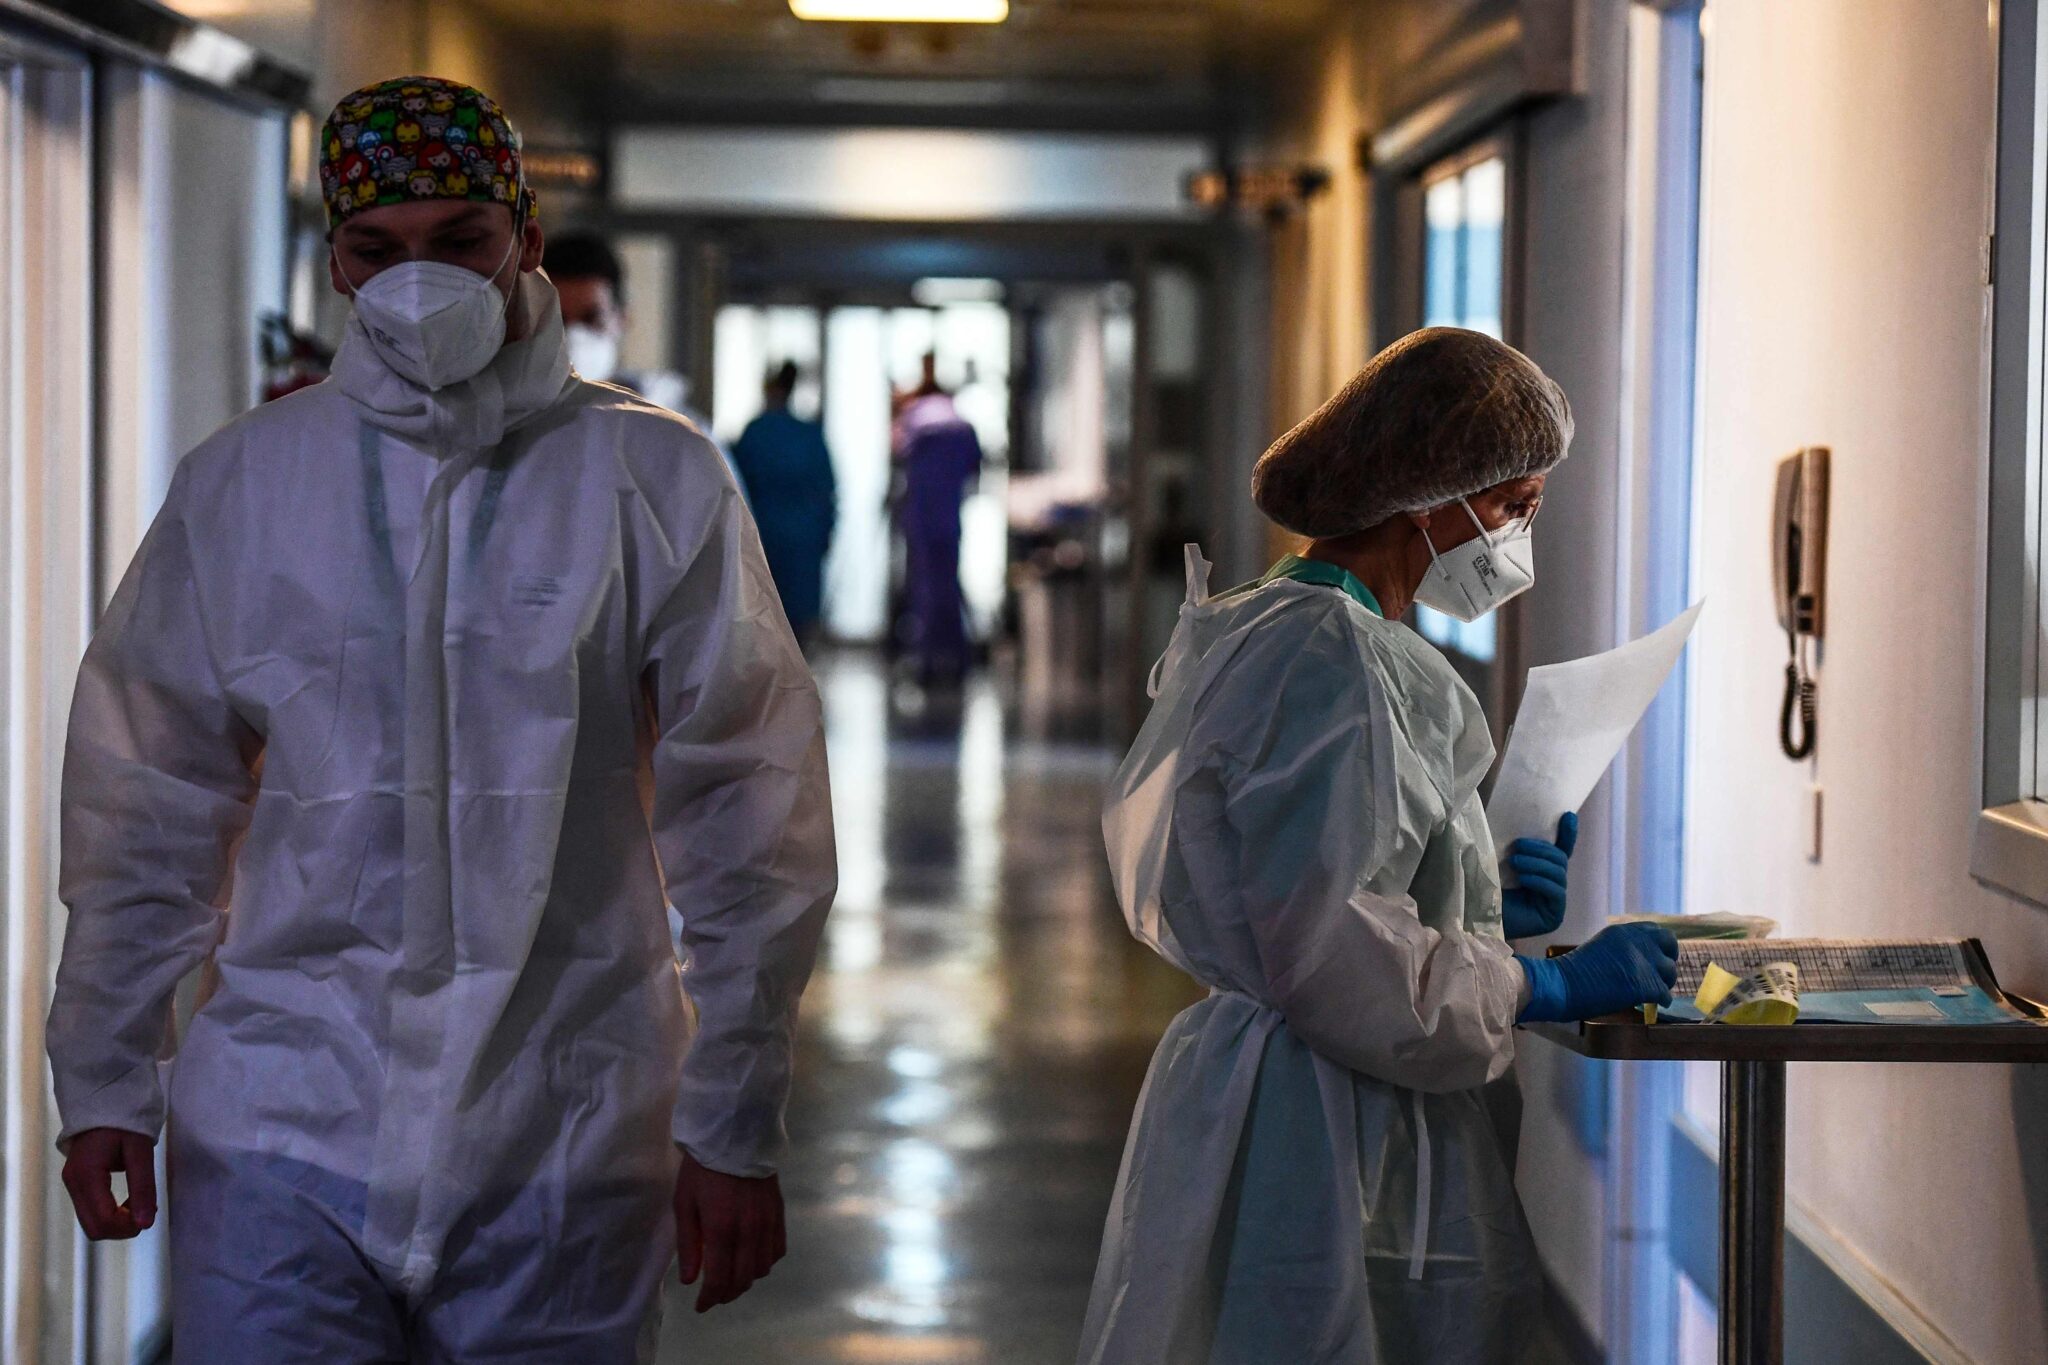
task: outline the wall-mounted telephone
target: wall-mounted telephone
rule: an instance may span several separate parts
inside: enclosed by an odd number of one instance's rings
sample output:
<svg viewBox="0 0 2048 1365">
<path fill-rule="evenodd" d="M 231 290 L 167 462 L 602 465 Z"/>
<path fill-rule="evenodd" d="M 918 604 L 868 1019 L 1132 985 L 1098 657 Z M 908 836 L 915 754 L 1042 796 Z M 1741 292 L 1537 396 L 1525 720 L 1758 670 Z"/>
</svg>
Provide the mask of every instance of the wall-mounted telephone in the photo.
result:
<svg viewBox="0 0 2048 1365">
<path fill-rule="evenodd" d="M 1787 757 L 1799 761 L 1813 754 L 1817 735 L 1817 690 L 1812 671 L 1811 646 L 1823 636 L 1825 619 L 1825 569 L 1829 484 L 1829 449 L 1816 446 L 1803 449 L 1778 462 L 1773 530 L 1773 564 L 1778 616 L 1788 638 L 1787 686 L 1780 721 L 1780 742 Z"/>
</svg>

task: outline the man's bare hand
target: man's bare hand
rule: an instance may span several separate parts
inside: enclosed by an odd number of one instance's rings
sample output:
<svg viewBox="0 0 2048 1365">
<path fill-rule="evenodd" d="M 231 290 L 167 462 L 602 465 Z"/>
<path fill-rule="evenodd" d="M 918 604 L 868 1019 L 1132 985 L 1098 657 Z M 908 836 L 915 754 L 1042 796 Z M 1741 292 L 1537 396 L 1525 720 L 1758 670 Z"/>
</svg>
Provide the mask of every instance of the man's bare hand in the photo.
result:
<svg viewBox="0 0 2048 1365">
<path fill-rule="evenodd" d="M 674 1196 L 681 1283 L 691 1284 L 704 1277 L 695 1309 L 700 1313 L 737 1299 L 758 1279 L 765 1278 L 787 1250 L 783 1200 L 777 1177 L 741 1178 L 705 1168 L 684 1151 Z"/>
<path fill-rule="evenodd" d="M 134 1132 L 104 1127 L 86 1130 L 71 1137 L 62 1176 L 82 1229 L 91 1240 L 131 1239 L 152 1225 L 158 1212 L 153 1139 Z M 127 1173 L 129 1193 L 126 1203 L 115 1204 L 111 1175 L 118 1170 Z"/>
</svg>

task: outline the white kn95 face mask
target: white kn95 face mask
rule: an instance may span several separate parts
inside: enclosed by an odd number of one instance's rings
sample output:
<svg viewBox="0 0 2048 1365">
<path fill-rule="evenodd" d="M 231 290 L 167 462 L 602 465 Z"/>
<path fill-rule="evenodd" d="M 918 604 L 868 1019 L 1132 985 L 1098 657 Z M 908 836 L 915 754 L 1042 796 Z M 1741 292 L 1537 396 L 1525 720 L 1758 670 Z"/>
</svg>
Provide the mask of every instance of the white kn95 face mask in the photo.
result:
<svg viewBox="0 0 2048 1365">
<path fill-rule="evenodd" d="M 385 269 L 354 290 L 355 311 L 378 355 L 395 374 L 428 390 L 438 390 L 474 377 L 489 364 L 504 345 L 510 293 L 500 294 L 490 278 L 459 266 L 433 261 L 406 261 Z M 522 237 L 516 230 L 494 277 L 519 248 Z"/>
<path fill-rule="evenodd" d="M 618 373 L 620 358 L 620 339 L 615 333 L 599 329 L 584 323 L 572 323 L 565 328 L 565 339 L 572 368 L 584 379 L 600 382 L 611 382 Z"/>
<path fill-rule="evenodd" d="M 1439 555 L 1424 529 L 1425 540 L 1433 560 L 1413 600 L 1462 622 L 1474 622 L 1530 588 L 1534 583 L 1532 521 L 1528 516 L 1497 532 L 1488 532 L 1465 498 L 1458 499 L 1481 534 Z"/>
</svg>

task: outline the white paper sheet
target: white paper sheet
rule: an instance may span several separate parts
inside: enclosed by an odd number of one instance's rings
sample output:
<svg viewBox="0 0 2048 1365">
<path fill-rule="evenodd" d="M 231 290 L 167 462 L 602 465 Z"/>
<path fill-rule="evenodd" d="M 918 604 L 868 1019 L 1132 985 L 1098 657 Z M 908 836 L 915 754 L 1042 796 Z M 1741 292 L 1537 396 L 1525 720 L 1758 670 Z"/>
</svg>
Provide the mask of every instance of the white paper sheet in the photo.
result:
<svg viewBox="0 0 2048 1365">
<path fill-rule="evenodd" d="M 1609 652 L 1532 670 L 1486 811 L 1500 857 L 1516 838 L 1555 839 L 1559 819 L 1585 801 L 1655 697 L 1679 657 L 1704 603 L 1696 603 L 1663 628 Z"/>
</svg>

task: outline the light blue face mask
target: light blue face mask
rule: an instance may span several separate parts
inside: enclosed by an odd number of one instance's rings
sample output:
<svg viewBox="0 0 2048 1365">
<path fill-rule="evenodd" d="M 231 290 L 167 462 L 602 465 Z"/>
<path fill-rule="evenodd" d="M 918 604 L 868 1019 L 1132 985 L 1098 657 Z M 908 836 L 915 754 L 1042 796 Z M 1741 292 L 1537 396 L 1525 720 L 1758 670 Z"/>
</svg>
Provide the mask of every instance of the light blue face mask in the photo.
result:
<svg viewBox="0 0 2048 1365">
<path fill-rule="evenodd" d="M 1465 497 L 1459 499 L 1480 535 L 1438 555 L 1425 527 L 1423 533 L 1433 560 L 1414 596 L 1414 601 L 1462 622 L 1475 622 L 1534 585 L 1532 514 L 1497 532 L 1488 532 Z"/>
</svg>

